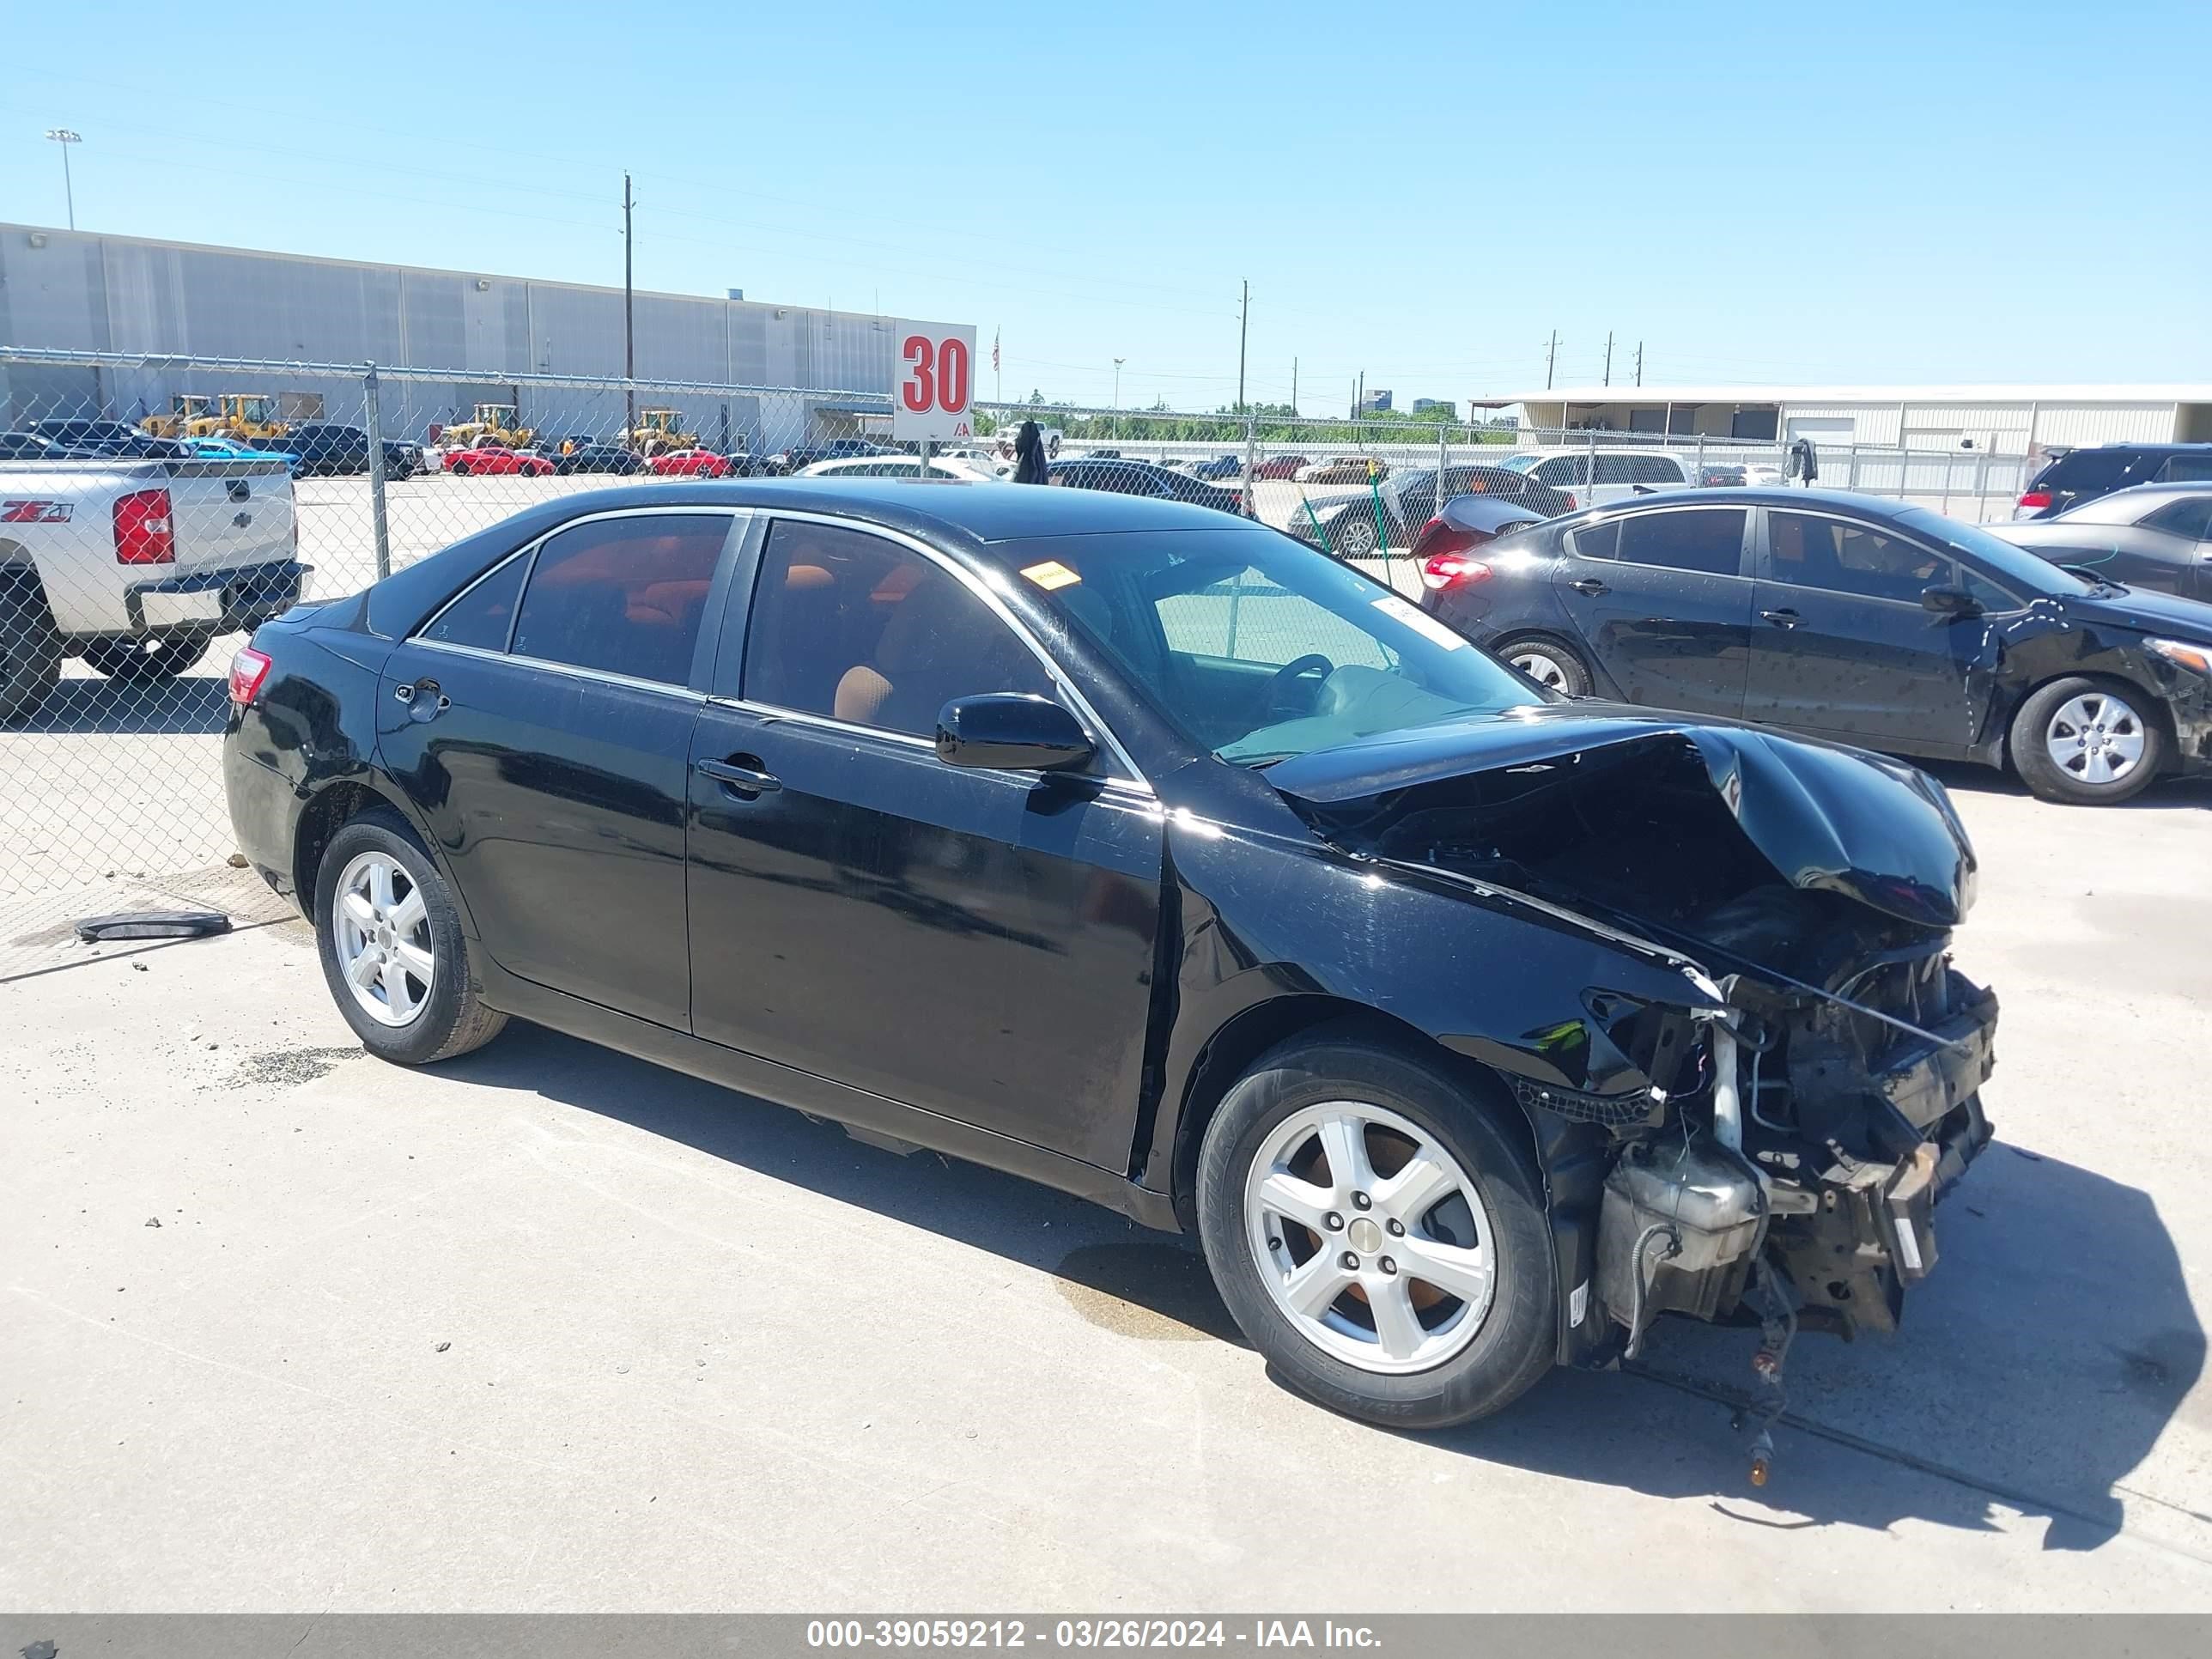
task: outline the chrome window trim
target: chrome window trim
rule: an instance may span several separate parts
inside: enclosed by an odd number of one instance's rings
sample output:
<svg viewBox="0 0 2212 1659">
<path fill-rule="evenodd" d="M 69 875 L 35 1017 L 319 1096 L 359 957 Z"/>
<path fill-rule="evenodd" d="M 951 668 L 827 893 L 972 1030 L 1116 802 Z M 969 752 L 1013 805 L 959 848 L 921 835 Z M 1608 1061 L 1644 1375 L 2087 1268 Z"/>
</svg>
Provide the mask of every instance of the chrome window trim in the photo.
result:
<svg viewBox="0 0 2212 1659">
<path fill-rule="evenodd" d="M 515 665 L 619 688 L 659 694 L 702 706 L 708 699 L 705 694 L 678 683 L 647 679 L 512 653 L 417 637 L 407 642 L 417 647 L 494 663 Z"/>
<path fill-rule="evenodd" d="M 760 510 L 751 507 L 667 503 L 602 510 L 564 521 L 547 530 L 481 573 L 405 637 L 405 642 L 503 658 L 512 657 L 510 649 L 486 653 L 482 647 L 463 647 L 426 638 L 427 632 L 479 586 L 519 559 L 534 560 L 538 552 L 551 538 L 579 526 L 609 520 L 662 516 L 721 516 L 733 520 L 749 519 Z M 510 647 L 533 571 L 526 570 L 514 615 L 510 617 L 506 644 Z M 583 672 L 617 683 L 651 686 L 667 686 L 670 682 L 647 682 L 599 671 L 579 670 Z M 577 665 L 552 663 L 538 659 L 514 658 L 541 667 L 573 668 Z M 687 685 L 675 688 L 689 692 Z"/>
<path fill-rule="evenodd" d="M 1156 795 L 1151 782 L 1112 730 L 1062 668 L 988 584 L 925 541 L 908 533 L 870 520 L 842 517 L 825 513 L 771 507 L 758 509 L 768 522 L 768 536 L 772 538 L 775 523 L 785 520 L 814 523 L 878 537 L 916 554 L 960 581 L 989 609 L 1035 658 L 1127 776 L 1100 778 Z M 823 721 L 832 726 L 877 735 L 906 738 L 934 749 L 933 741 L 796 711 L 775 709 L 779 714 Z M 773 705 L 756 704 L 740 697 L 733 705 L 756 711 L 768 711 Z M 761 568 L 766 568 L 767 539 L 763 539 Z M 748 595 L 746 621 L 749 635 L 752 612 Z"/>
</svg>

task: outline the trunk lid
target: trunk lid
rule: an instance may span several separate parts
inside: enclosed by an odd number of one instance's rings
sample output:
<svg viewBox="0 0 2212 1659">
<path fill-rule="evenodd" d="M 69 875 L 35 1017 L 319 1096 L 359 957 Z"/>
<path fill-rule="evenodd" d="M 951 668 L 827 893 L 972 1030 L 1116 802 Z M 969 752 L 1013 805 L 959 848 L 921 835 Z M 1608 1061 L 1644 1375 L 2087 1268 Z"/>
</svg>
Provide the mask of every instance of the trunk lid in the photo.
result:
<svg viewBox="0 0 2212 1659">
<path fill-rule="evenodd" d="M 297 544 L 295 497 L 289 472 L 283 462 L 210 459 L 165 462 L 174 537 L 174 563 L 163 573 L 178 574 L 280 562 L 294 558 Z"/>
</svg>

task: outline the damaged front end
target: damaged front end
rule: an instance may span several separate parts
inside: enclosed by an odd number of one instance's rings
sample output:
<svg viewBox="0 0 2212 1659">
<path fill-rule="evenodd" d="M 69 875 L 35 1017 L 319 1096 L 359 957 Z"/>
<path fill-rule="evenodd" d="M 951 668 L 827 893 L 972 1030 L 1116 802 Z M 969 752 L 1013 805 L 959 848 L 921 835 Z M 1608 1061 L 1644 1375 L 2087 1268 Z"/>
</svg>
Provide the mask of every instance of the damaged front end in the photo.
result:
<svg viewBox="0 0 2212 1659">
<path fill-rule="evenodd" d="M 1660 1313 L 1765 1326 L 1769 1371 L 1798 1326 L 1850 1335 L 1897 1328 L 1907 1290 L 1936 1264 L 1933 1210 L 1990 1137 L 1978 1092 L 1992 1068 L 1996 1000 L 1951 965 L 1950 930 L 1972 903 L 1975 860 L 1942 789 L 1909 767 L 1742 726 L 1670 723 L 1639 710 L 1608 714 L 1583 704 L 1322 752 L 1284 763 L 1270 778 L 1316 830 L 1348 853 L 1455 884 L 1478 902 L 1546 908 L 1564 923 L 1583 921 L 1679 964 L 1685 995 L 1674 1007 L 1591 985 L 1580 1018 L 1547 1032 L 1548 1079 L 1493 1054 L 1535 1127 L 1557 1212 L 1563 1279 L 1562 1359 L 1601 1364 L 1631 1352 Z"/>
</svg>

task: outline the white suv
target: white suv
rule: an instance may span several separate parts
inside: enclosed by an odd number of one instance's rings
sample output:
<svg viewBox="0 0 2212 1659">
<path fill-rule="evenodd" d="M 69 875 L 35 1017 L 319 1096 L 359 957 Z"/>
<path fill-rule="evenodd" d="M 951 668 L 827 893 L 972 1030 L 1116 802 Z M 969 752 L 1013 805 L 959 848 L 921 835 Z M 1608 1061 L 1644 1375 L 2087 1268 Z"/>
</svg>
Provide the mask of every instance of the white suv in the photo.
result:
<svg viewBox="0 0 2212 1659">
<path fill-rule="evenodd" d="M 1570 493 L 1579 507 L 1610 502 L 1646 493 L 1690 487 L 1698 476 L 1695 454 L 1644 448 L 1562 447 L 1522 452 L 1502 459 L 1501 465 L 1528 474 L 1534 481 Z M 1590 477 L 1594 460 L 1595 478 Z"/>
</svg>

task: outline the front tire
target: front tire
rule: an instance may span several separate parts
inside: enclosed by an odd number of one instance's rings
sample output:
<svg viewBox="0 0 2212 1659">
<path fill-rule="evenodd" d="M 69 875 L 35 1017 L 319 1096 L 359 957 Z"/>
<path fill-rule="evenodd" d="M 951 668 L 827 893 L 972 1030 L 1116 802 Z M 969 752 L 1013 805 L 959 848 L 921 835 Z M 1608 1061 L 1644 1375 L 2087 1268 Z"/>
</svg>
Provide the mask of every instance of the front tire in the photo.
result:
<svg viewBox="0 0 2212 1659">
<path fill-rule="evenodd" d="M 2113 805 L 2133 798 L 2154 781 L 2163 760 L 2165 737 L 2146 694 L 2135 688 L 2071 676 L 2039 688 L 2023 702 L 2012 725 L 2009 746 L 2015 768 L 2031 791 L 2041 799 L 2065 805 Z"/>
<path fill-rule="evenodd" d="M 1372 518 L 1356 510 L 1347 514 L 1334 536 L 1334 550 L 1339 557 L 1354 559 L 1376 557 L 1380 550 L 1380 540 Z"/>
<path fill-rule="evenodd" d="M 343 1015 L 370 1052 L 393 1063 L 413 1066 L 447 1060 L 482 1047 L 502 1030 L 507 1016 L 484 1006 L 453 896 L 444 878 L 398 813 L 380 806 L 349 821 L 331 837 L 317 870 L 314 910 L 319 951 L 328 986 Z"/>
<path fill-rule="evenodd" d="M 1554 1361 L 1557 1316 L 1556 1268 L 1540 1188 L 1529 1154 L 1487 1103 L 1433 1060 L 1361 1039 L 1325 1034 L 1295 1040 L 1265 1054 L 1231 1090 L 1207 1128 L 1200 1158 L 1197 1195 L 1201 1238 L 1212 1274 L 1231 1315 L 1286 1386 L 1341 1413 L 1389 1428 L 1434 1430 L 1498 1412 L 1536 1381 Z"/>
</svg>

